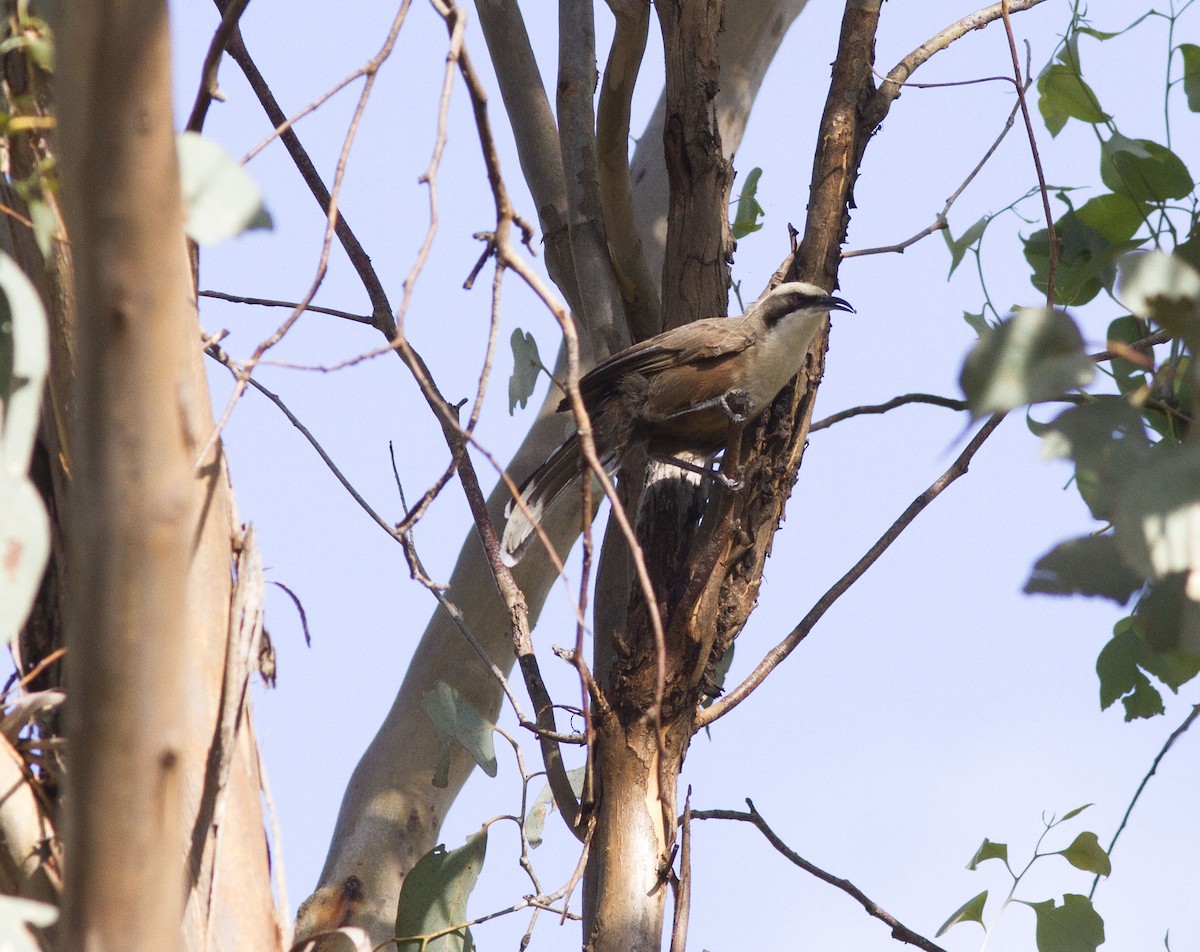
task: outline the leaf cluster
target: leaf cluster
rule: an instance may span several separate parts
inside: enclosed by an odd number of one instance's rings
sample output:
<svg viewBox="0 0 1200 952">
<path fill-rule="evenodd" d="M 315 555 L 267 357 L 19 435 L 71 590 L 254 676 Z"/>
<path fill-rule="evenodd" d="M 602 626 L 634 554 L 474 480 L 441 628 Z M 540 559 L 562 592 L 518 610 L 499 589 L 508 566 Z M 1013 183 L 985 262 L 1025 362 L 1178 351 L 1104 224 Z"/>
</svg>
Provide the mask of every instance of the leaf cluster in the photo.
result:
<svg viewBox="0 0 1200 952">
<path fill-rule="evenodd" d="M 1200 202 L 1193 173 L 1170 146 L 1169 108 L 1164 142 L 1126 137 L 1083 76 L 1081 41 L 1109 42 L 1149 19 L 1149 13 L 1118 33 L 1096 30 L 1077 11 L 1056 55 L 1037 80 L 1039 112 L 1053 137 L 1073 121 L 1091 126 L 1095 133 L 1098 178 L 1105 190 L 1076 207 L 1070 189 L 1057 189 L 1056 198 L 1066 209 L 1052 227 L 1035 230 L 1022 241 L 1032 285 L 1048 297 L 1045 307 L 1021 307 L 993 325 L 981 313 L 966 316 L 981 337 L 965 361 L 960 381 L 973 415 L 982 416 L 1048 401 L 1072 404 L 1045 423 L 1029 418 L 1029 428 L 1042 439 L 1044 455 L 1073 465 L 1073 483 L 1100 527 L 1057 546 L 1037 560 L 1024 591 L 1032 593 L 1102 597 L 1132 608 L 1096 661 L 1103 709 L 1122 699 L 1127 720 L 1162 713 L 1162 698 L 1151 677 L 1174 691 L 1200 673 L 1200 445 L 1190 426 L 1200 409 L 1200 386 L 1194 356 L 1200 343 Z M 1184 43 L 1171 48 L 1165 98 L 1182 89 L 1188 109 L 1200 112 L 1200 47 Z M 1117 311 L 1106 327 L 1107 352 L 1092 358 L 1086 353 L 1078 309 L 1104 295 Z M 991 214 L 954 239 L 947 233 L 952 273 L 970 251 L 978 254 Z"/>
</svg>

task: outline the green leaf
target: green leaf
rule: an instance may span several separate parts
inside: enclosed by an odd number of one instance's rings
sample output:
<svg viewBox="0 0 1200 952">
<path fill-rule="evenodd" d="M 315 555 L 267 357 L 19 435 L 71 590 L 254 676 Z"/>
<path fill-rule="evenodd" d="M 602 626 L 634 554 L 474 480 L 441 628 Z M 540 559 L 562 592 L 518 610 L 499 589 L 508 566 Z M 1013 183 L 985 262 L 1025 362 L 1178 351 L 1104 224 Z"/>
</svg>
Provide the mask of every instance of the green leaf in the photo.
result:
<svg viewBox="0 0 1200 952">
<path fill-rule="evenodd" d="M 985 215 L 966 229 L 957 240 L 952 237 L 949 227 L 942 230 L 943 237 L 951 254 L 951 265 L 947 277 L 951 276 L 962 261 L 967 251 L 981 239 L 991 219 L 992 215 Z"/>
<path fill-rule="evenodd" d="M 1043 440 L 1042 454 L 1049 458 L 1070 458 L 1074 462 L 1077 487 L 1095 518 L 1108 521 L 1116 503 L 1117 493 L 1127 475 L 1139 466 L 1151 447 L 1141 414 L 1124 397 L 1105 395 L 1065 411 L 1052 421 Z"/>
<path fill-rule="evenodd" d="M 1102 231 L 1085 221 L 1077 211 L 1070 209 L 1055 222 L 1055 233 L 1060 244 L 1055 273 L 1055 302 L 1077 307 L 1090 301 L 1115 280 L 1117 259 L 1141 243 L 1134 241 L 1113 241 Z M 1043 227 L 1023 240 L 1024 256 L 1032 269 L 1031 282 L 1042 294 L 1048 290 L 1050 251 L 1049 232 Z M 1092 221 L 1102 220 L 1103 206 L 1089 209 L 1088 218 Z M 1101 221 L 1111 233 L 1118 233 L 1117 225 Z"/>
<path fill-rule="evenodd" d="M 993 842 L 985 838 L 967 866 L 968 870 L 974 871 L 980 863 L 990 859 L 1000 859 L 1007 865 L 1007 844 Z"/>
<path fill-rule="evenodd" d="M 989 891 L 985 890 L 969 900 L 956 910 L 936 932 L 935 937 L 939 937 L 951 927 L 961 922 L 976 922 L 983 926 L 982 916 Z"/>
<path fill-rule="evenodd" d="M 1145 584 L 1143 578 L 1130 570 L 1120 560 L 1112 535 L 1099 536 L 1086 536 L 1061 543 L 1038 560 L 1024 588 L 1025 593 L 1032 594 L 1101 596 L 1123 604 Z"/>
<path fill-rule="evenodd" d="M 1061 823 L 1071 819 L 1080 814 L 1094 804 L 1089 803 L 1073 809 L 1064 814 L 1062 818 L 1058 821 Z"/>
<path fill-rule="evenodd" d="M 4 895 L 0 895 L 0 948 L 7 952 L 40 952 L 42 945 L 29 931 L 29 927 L 45 928 L 54 924 L 58 918 L 58 911 L 54 906 L 47 903 Z"/>
<path fill-rule="evenodd" d="M 1177 47 L 1183 58 L 1183 75 L 1181 80 L 1189 110 L 1200 113 L 1200 47 L 1194 44 L 1186 43 Z"/>
<path fill-rule="evenodd" d="M 542 844 L 546 817 L 557 806 L 550 786 L 547 781 L 537 796 L 525 819 L 525 831 L 530 846 L 536 848 Z M 567 771 L 567 776 L 570 782 L 571 788 L 577 797 L 581 796 L 587 765 Z"/>
<path fill-rule="evenodd" d="M 982 336 L 991 326 L 982 312 L 977 314 L 969 312 L 964 312 L 963 316 L 964 320 L 978 336 Z"/>
<path fill-rule="evenodd" d="M 448 768 L 449 750 L 453 741 L 460 743 L 471 755 L 488 776 L 493 777 L 497 775 L 497 763 L 494 751 L 493 737 L 494 725 L 488 721 L 456 689 L 440 680 L 431 691 L 425 694 L 422 700 L 422 709 L 432 721 L 439 737 L 443 743 L 442 758 L 434 786 L 445 786 L 436 781 L 444 776 L 443 766 Z"/>
<path fill-rule="evenodd" d="M 1126 395 L 1147 384 L 1148 380 L 1146 369 L 1122 357 L 1114 357 L 1108 364 L 1121 395 Z M 1131 315 L 1126 315 L 1115 319 L 1109 324 L 1106 335 L 1108 341 L 1132 345 L 1138 343 L 1148 335 L 1148 328 L 1145 322 Z"/>
<path fill-rule="evenodd" d="M 1036 941 L 1039 952 L 1094 952 L 1104 941 L 1103 920 L 1095 911 L 1086 896 L 1071 894 L 1065 894 L 1062 906 L 1056 906 L 1053 900 L 1036 903 L 1026 903 L 1034 910 L 1036 917 Z"/>
<path fill-rule="evenodd" d="M 1060 132 L 1070 117 L 1090 124 L 1106 122 L 1112 117 L 1101 109 L 1094 91 L 1082 78 L 1078 70 L 1062 63 L 1055 63 L 1043 72 L 1037 83 L 1039 95 L 1038 106 L 1048 129 L 1054 137 Z"/>
<path fill-rule="evenodd" d="M 1124 194 L 1135 201 L 1160 203 L 1173 198 L 1184 198 L 1192 192 L 1195 184 L 1184 162 L 1168 148 L 1152 141 L 1143 139 L 1132 140 L 1114 132 L 1110 139 L 1102 143 L 1100 169 L 1102 181 L 1113 192 Z"/>
<path fill-rule="evenodd" d="M 1192 679 L 1200 670 L 1200 606 L 1188 594 L 1189 577 L 1182 572 L 1154 582 L 1133 613 L 1135 628 L 1147 647 L 1147 653 L 1139 658 L 1140 666 L 1159 679 L 1174 691 L 1182 684 Z"/>
<path fill-rule="evenodd" d="M 1200 273 L 1182 258 L 1159 251 L 1126 253 L 1120 260 L 1116 296 L 1137 316 L 1153 321 L 1187 343 L 1194 349 L 1200 341 Z"/>
<path fill-rule="evenodd" d="M 52 252 L 54 238 L 57 233 L 57 220 L 48 203 L 41 199 L 34 198 L 28 202 L 29 217 L 32 223 L 35 240 L 44 259 L 48 261 Z"/>
<path fill-rule="evenodd" d="M 1096 669 L 1100 682 L 1100 701 L 1102 710 L 1107 708 L 1119 698 L 1124 703 L 1126 721 L 1163 714 L 1162 698 L 1138 665 L 1152 652 L 1133 628 L 1131 619 L 1122 619 L 1114 628 L 1114 636 L 1101 652 L 1097 660 Z"/>
<path fill-rule="evenodd" d="M 1122 480 L 1112 515 L 1117 548 L 1126 564 L 1147 579 L 1156 581 L 1178 573 L 1188 573 L 1187 594 L 1194 601 L 1200 601 L 1200 444 L 1173 445 L 1163 442 Z"/>
<path fill-rule="evenodd" d="M 1022 404 L 1058 397 L 1068 390 L 1087 385 L 1095 374 L 1093 364 L 1084 352 L 1082 337 L 1073 320 L 1062 311 L 1039 308 L 1022 308 L 1012 317 L 982 336 L 965 360 L 960 382 L 974 416 L 1006 411 Z"/>
<path fill-rule="evenodd" d="M 758 220 L 766 214 L 756 198 L 757 186 L 763 170 L 755 166 L 748 174 L 740 190 L 736 208 L 736 214 L 731 226 L 733 237 L 738 240 L 762 228 L 763 224 Z"/>
<path fill-rule="evenodd" d="M 271 220 L 264 206 L 260 189 L 245 169 L 218 144 L 194 132 L 185 131 L 178 136 L 180 175 L 186 215 L 185 231 L 197 244 L 212 243 L 236 236 L 249 229 L 271 227 Z"/>
<path fill-rule="evenodd" d="M 467 901 L 477 882 L 486 854 L 487 828 L 467 838 L 463 846 L 448 852 L 440 844 L 420 859 L 404 879 L 399 899 L 395 924 L 396 936 L 408 939 L 395 944 L 396 952 L 463 952 L 471 946 L 465 928 L 423 944 L 418 937 L 432 935 L 467 922 Z"/>
<path fill-rule="evenodd" d="M 538 377 L 544 365 L 540 359 L 536 341 L 532 335 L 518 328 L 513 331 L 510 339 L 513 355 L 513 371 L 509 379 L 508 389 L 509 399 L 509 412 L 511 417 L 517 405 L 524 409 L 537 384 Z"/>
<path fill-rule="evenodd" d="M 1107 877 L 1111 874 L 1111 860 L 1099 843 L 1096 833 L 1086 831 L 1079 834 L 1067 848 L 1058 852 L 1075 868 Z"/>
<path fill-rule="evenodd" d="M 1146 220 L 1146 210 L 1142 204 L 1123 194 L 1107 193 L 1094 197 L 1074 212 L 1081 223 L 1097 232 L 1110 243 L 1115 244 L 1127 241 L 1134 235 Z"/>
</svg>

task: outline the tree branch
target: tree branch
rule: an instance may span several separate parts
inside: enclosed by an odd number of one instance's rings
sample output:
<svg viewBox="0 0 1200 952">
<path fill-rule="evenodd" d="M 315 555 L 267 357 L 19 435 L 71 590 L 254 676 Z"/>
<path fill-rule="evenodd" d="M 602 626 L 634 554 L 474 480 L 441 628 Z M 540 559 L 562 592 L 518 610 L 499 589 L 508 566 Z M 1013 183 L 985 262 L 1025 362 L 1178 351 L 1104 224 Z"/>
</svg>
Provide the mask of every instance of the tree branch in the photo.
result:
<svg viewBox="0 0 1200 952">
<path fill-rule="evenodd" d="M 720 819 L 747 822 L 755 826 L 778 852 L 795 865 L 821 880 L 841 890 L 859 902 L 868 914 L 882 921 L 891 928 L 893 938 L 928 952 L 946 952 L 942 948 L 904 925 L 868 897 L 850 881 L 836 877 L 806 860 L 789 847 L 771 828 L 755 807 L 751 800 L 747 799 L 748 812 L 723 809 L 691 811 L 691 819 L 696 820 Z"/>
<path fill-rule="evenodd" d="M 959 411 L 968 409 L 967 401 L 923 393 L 911 393 L 898 396 L 880 404 L 858 406 L 838 412 L 813 423 L 809 429 L 810 433 L 825 429 L 845 420 L 858 416 L 883 414 L 901 406 L 917 403 L 937 406 Z"/>
<path fill-rule="evenodd" d="M 630 343 L 629 328 L 609 253 L 600 188 L 593 97 L 597 82 L 593 0 L 559 0 L 559 55 L 557 97 L 558 128 L 567 198 L 567 220 L 580 299 L 575 315 L 589 337 L 592 351 L 598 359 L 622 349 Z"/>
<path fill-rule="evenodd" d="M 600 91 L 597 126 L 600 191 L 603 203 L 603 216 L 614 267 L 633 341 L 643 340 L 663 330 L 657 285 L 648 268 L 636 221 L 629 165 L 629 144 L 631 100 L 647 42 L 650 6 L 642 0 L 608 0 L 616 20 L 615 31 Z"/>
<path fill-rule="evenodd" d="M 743 682 L 715 703 L 699 712 L 696 719 L 697 729 L 712 723 L 738 705 L 798 646 L 828 609 L 861 577 L 926 507 L 952 483 L 966 473 L 975 454 L 1004 418 L 1002 414 L 989 419 L 946 471 L 914 500 L 858 562 L 822 596 L 796 627 L 774 648 L 770 651 Z"/>
<path fill-rule="evenodd" d="M 225 98 L 218 87 L 218 73 L 221 59 L 227 42 L 237 27 L 241 16 L 250 0 L 229 0 L 222 12 L 222 19 L 212 39 L 203 64 L 200 85 L 186 129 L 197 133 L 202 130 L 208 109 L 214 99 L 222 102 Z"/>
</svg>

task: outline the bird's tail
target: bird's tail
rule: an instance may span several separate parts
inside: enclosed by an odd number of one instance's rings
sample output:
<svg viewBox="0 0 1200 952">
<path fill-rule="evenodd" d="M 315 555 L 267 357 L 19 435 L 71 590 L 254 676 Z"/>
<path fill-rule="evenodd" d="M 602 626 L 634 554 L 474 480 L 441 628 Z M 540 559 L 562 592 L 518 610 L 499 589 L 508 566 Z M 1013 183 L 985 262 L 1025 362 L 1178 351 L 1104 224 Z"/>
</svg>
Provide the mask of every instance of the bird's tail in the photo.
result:
<svg viewBox="0 0 1200 952">
<path fill-rule="evenodd" d="M 520 486 L 519 496 L 524 505 L 519 507 L 515 500 L 509 500 L 504 511 L 506 522 L 501 545 L 501 559 L 509 567 L 516 565 L 535 536 L 534 524 L 540 523 L 560 500 L 571 497 L 569 490 L 578 485 L 581 473 L 581 452 L 577 433 L 573 434 Z M 607 475 L 612 476 L 619 467 L 615 453 L 600 456 Z"/>
</svg>

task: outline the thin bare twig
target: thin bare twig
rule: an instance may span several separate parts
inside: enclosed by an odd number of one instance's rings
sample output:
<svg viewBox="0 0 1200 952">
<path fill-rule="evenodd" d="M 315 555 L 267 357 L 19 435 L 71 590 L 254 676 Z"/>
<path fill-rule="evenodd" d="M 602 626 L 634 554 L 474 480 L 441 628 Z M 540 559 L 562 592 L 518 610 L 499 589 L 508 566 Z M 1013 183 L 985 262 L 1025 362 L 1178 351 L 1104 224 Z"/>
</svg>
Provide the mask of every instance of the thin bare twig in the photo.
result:
<svg viewBox="0 0 1200 952">
<path fill-rule="evenodd" d="M 903 253 L 907 248 L 935 232 L 948 228 L 948 214 L 950 209 L 995 153 L 1013 126 L 1020 104 L 1019 100 L 1010 113 L 1001 131 L 979 161 L 956 190 L 950 196 L 932 224 L 906 240 L 894 245 L 842 252 L 843 260 L 852 257 L 891 252 Z M 1026 83 L 1026 90 L 1032 82 L 1031 76 Z M 1014 82 L 1010 77 L 1002 77 L 1009 82 Z"/>
<path fill-rule="evenodd" d="M 1049 248 L 1047 279 L 1046 305 L 1049 309 L 1055 305 L 1054 289 L 1059 249 L 1059 240 L 1056 234 L 1046 181 L 1043 170 L 1026 96 L 1027 85 L 1023 84 L 1019 56 L 1009 13 L 1016 0 L 1001 0 L 1001 12 L 1011 55 L 1019 103 L 1025 126 L 1039 185 L 1048 232 Z"/>
<path fill-rule="evenodd" d="M 200 290 L 197 296 L 227 301 L 233 303 L 269 307 L 279 307 L 294 310 L 302 305 L 297 302 L 292 302 L 279 300 L 240 296 L 218 291 L 208 290 Z M 362 324 L 374 325 L 374 318 L 367 315 L 361 315 L 342 310 L 309 304 L 304 306 L 303 310 L 339 317 Z"/>
<path fill-rule="evenodd" d="M 862 415 L 873 415 L 882 414 L 901 406 L 912 404 L 928 404 L 958 411 L 967 410 L 968 406 L 965 400 L 951 398 L 925 393 L 912 393 L 898 396 L 880 404 L 857 406 L 838 412 L 813 423 L 809 428 L 810 432 L 818 431 L 832 426 L 847 419 Z"/>
<path fill-rule="evenodd" d="M 403 0 L 393 20 L 386 38 L 380 49 L 359 71 L 366 78 L 344 138 L 336 167 L 328 205 L 327 222 L 317 269 L 309 289 L 297 307 L 272 335 L 259 344 L 250 358 L 241 365 L 237 383 L 224 411 L 196 459 L 195 468 L 200 467 L 228 421 L 236 404 L 244 394 L 254 367 L 267 351 L 279 343 L 311 303 L 324 280 L 338 216 L 338 199 L 345 176 L 351 150 L 381 66 L 390 56 L 412 0 Z"/>
<path fill-rule="evenodd" d="M 738 705 L 798 646 L 828 609 L 853 585 L 929 504 L 952 483 L 967 472 L 970 462 L 978 450 L 1004 419 L 1004 414 L 996 414 L 988 420 L 945 472 L 914 500 L 858 562 L 822 596 L 796 627 L 776 646 L 770 651 L 744 681 L 722 698 L 698 712 L 695 724 L 697 730 L 715 721 Z"/>
<path fill-rule="evenodd" d="M 1196 704 L 1184 720 L 1170 735 L 1154 759 L 1149 770 L 1140 783 L 1110 843 L 1107 852 L 1110 856 L 1116 843 L 1128 822 L 1133 810 L 1149 781 L 1155 774 L 1162 760 L 1174 744 L 1192 725 L 1200 715 L 1200 704 Z M 1089 900 L 1093 897 L 1101 876 L 1097 874 L 1094 879 L 1089 894 Z"/>
<path fill-rule="evenodd" d="M 983 28 L 1003 16 L 1002 4 L 997 2 L 961 18 L 940 31 L 908 54 L 892 69 L 875 94 L 865 116 L 868 128 L 874 128 L 882 119 L 912 73 L 937 53 L 946 49 L 954 42 L 969 32 Z M 1043 0 L 1012 0 L 1006 5 L 1009 12 L 1019 12 L 1040 4 Z"/>
<path fill-rule="evenodd" d="M 747 798 L 748 812 L 723 809 L 691 811 L 691 819 L 696 820 L 725 819 L 751 823 L 759 830 L 773 847 L 792 863 L 819 879 L 843 891 L 860 903 L 868 914 L 882 921 L 891 928 L 893 938 L 927 952 L 946 952 L 940 946 L 904 925 L 868 897 L 850 881 L 835 876 L 807 861 L 793 850 L 776 834 L 757 810 L 751 800 Z"/>
<path fill-rule="evenodd" d="M 269 121 L 278 131 L 282 142 L 302 178 L 325 215 L 330 215 L 331 195 L 312 161 L 249 52 L 239 30 L 235 30 L 229 40 L 227 50 L 244 75 L 263 108 Z M 371 262 L 344 214 L 340 210 L 336 218 L 336 234 L 367 293 L 376 323 L 382 333 L 390 338 L 393 329 L 390 303 L 381 281 Z M 217 0 L 218 9 L 224 0 Z"/>
</svg>

